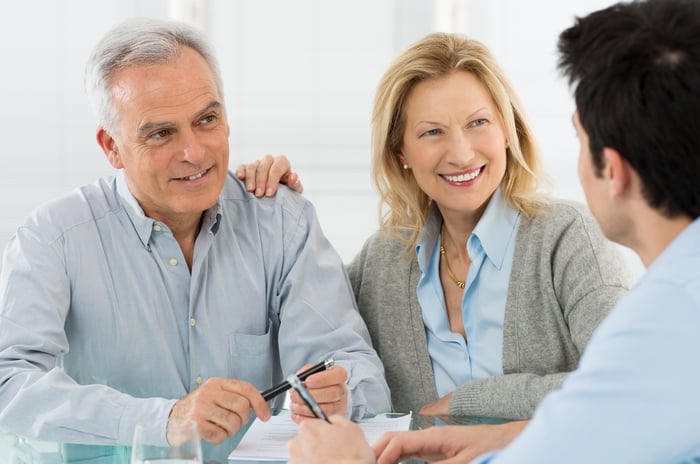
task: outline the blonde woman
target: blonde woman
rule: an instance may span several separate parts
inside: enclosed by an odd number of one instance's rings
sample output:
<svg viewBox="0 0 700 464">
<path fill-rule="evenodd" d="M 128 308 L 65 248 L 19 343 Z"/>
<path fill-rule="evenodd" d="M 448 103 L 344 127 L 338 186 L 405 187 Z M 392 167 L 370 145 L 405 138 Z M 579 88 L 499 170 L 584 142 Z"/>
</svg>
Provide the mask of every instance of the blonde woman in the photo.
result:
<svg viewBox="0 0 700 464">
<path fill-rule="evenodd" d="M 431 414 L 474 415 L 527 420 L 547 393 L 560 387 L 567 374 L 575 369 L 592 332 L 633 282 L 620 253 L 604 237 L 585 207 L 540 193 L 540 155 L 521 104 L 490 52 L 481 43 L 454 34 L 432 33 L 399 55 L 379 82 L 372 118 L 373 179 L 381 198 L 380 230 L 369 239 L 347 269 L 361 313 L 368 326 L 374 346 L 384 363 L 394 410 Z M 282 172 L 286 182 L 298 185 L 298 177 L 290 171 L 287 159 L 266 157 L 261 163 L 238 167 L 239 177 L 248 179 L 248 191 L 273 193 Z"/>
</svg>

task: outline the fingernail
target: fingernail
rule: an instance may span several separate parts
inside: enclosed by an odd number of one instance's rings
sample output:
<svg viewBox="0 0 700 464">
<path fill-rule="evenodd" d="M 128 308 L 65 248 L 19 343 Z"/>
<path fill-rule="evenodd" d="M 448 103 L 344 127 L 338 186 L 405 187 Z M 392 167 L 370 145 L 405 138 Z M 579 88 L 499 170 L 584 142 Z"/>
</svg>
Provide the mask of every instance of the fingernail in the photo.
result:
<svg viewBox="0 0 700 464">
<path fill-rule="evenodd" d="M 252 183 L 248 183 L 247 185 L 246 183 L 246 188 L 249 192 L 250 191 L 253 189 L 253 185 Z"/>
<path fill-rule="evenodd" d="M 266 190 L 266 195 L 268 196 L 272 196 L 273 192 L 272 188 L 271 187 Z"/>
<path fill-rule="evenodd" d="M 258 187 L 255 191 L 255 195 L 257 196 L 261 196 L 262 194 L 262 188 Z"/>
</svg>

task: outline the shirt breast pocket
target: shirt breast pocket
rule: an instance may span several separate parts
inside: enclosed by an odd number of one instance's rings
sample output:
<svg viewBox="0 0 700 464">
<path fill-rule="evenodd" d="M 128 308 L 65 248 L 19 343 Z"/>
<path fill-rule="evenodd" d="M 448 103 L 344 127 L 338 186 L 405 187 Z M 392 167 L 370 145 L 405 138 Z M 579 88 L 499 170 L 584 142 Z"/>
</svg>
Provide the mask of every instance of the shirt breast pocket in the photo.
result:
<svg viewBox="0 0 700 464">
<path fill-rule="evenodd" d="M 279 357 L 277 350 L 277 337 L 276 330 L 271 330 L 272 324 L 268 324 L 268 330 L 264 334 L 234 333 L 229 335 L 230 362 L 229 369 L 232 378 L 243 380 L 251 383 L 261 391 L 272 386 L 274 378 L 280 376 Z"/>
</svg>

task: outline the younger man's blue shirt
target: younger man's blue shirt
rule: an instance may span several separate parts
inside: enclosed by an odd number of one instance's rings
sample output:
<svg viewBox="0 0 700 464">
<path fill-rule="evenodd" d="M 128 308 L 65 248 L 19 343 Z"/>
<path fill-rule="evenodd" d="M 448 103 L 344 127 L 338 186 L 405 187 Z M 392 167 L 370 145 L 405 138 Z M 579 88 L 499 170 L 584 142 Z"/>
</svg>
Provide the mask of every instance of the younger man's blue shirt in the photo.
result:
<svg viewBox="0 0 700 464">
<path fill-rule="evenodd" d="M 479 458 L 474 462 L 491 464 L 522 463 L 625 463 L 644 464 L 700 462 L 700 323 L 700 219 L 696 219 L 665 250 L 653 263 L 637 284 L 618 304 L 595 332 L 581 360 L 579 368 L 566 379 L 561 390 L 549 394 L 537 409 L 532 421 L 513 443 L 503 451 Z"/>
</svg>

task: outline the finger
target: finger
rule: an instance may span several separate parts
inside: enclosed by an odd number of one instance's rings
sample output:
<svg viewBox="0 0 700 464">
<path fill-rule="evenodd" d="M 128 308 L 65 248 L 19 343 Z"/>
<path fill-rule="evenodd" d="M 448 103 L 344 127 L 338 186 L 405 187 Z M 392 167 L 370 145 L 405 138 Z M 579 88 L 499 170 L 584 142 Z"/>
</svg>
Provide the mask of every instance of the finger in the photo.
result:
<svg viewBox="0 0 700 464">
<path fill-rule="evenodd" d="M 333 401 L 325 402 L 317 401 L 319 406 L 327 416 L 338 414 L 346 414 L 348 409 L 347 398 L 346 396 L 337 401 Z M 292 399 L 289 404 L 289 409 L 293 412 L 298 414 L 303 417 L 317 417 L 309 407 L 301 400 L 296 400 Z"/>
<path fill-rule="evenodd" d="M 290 395 L 289 409 L 293 414 L 299 417 L 294 421 L 297 422 L 306 418 L 318 418 L 315 414 L 300 397 L 296 392 L 291 392 Z M 340 401 L 325 403 L 317 402 L 320 407 L 327 416 L 341 414 L 345 414 L 347 410 L 347 401 L 344 399 Z"/>
<path fill-rule="evenodd" d="M 316 373 L 308 377 L 304 382 L 305 386 L 310 390 L 314 389 L 318 389 L 329 386 L 336 385 L 344 385 L 348 377 L 348 374 L 346 369 L 340 366 L 334 366 L 329 369 Z"/>
<path fill-rule="evenodd" d="M 347 386 L 343 383 L 341 384 L 332 385 L 320 388 L 306 388 L 319 405 L 340 402 L 344 400 L 347 396 Z"/>
<path fill-rule="evenodd" d="M 294 190 L 299 193 L 303 193 L 303 186 L 298 174 L 294 172 L 290 172 L 288 176 L 287 177 L 287 185 Z"/>
<path fill-rule="evenodd" d="M 344 414 L 347 412 L 348 388 L 346 384 L 347 376 L 347 371 L 339 365 L 328 370 L 313 375 L 306 379 L 305 384 L 310 393 L 319 404 L 326 414 Z"/>
<path fill-rule="evenodd" d="M 377 464 L 383 464 L 394 463 L 412 457 L 424 458 L 427 457 L 443 457 L 435 452 L 436 442 L 440 442 L 440 437 L 434 437 L 426 436 L 426 430 L 418 431 L 389 432 L 382 435 L 378 441 L 373 446 L 373 450 L 377 459 Z"/>
<path fill-rule="evenodd" d="M 293 416 L 298 416 L 295 418 L 295 422 L 299 422 L 300 419 L 307 418 L 314 418 L 315 416 L 311 410 L 296 391 L 291 390 L 289 394 L 290 403 L 289 404 L 289 408 Z"/>
<path fill-rule="evenodd" d="M 289 171 L 281 176 L 279 182 L 281 184 L 286 185 L 290 188 L 294 190 L 298 193 L 303 193 L 303 186 L 299 177 L 298 173 L 293 172 Z"/>
<path fill-rule="evenodd" d="M 271 167 L 273 163 L 274 159 L 270 154 L 266 154 L 259 162 L 255 176 L 255 196 L 260 197 L 265 194 L 266 186 L 268 181 L 269 173 Z"/>
<path fill-rule="evenodd" d="M 221 388 L 227 391 L 238 395 L 238 398 L 244 400 L 237 406 L 230 410 L 237 412 L 242 417 L 247 417 L 246 422 L 249 418 L 250 408 L 254 411 L 257 417 L 264 421 L 268 420 L 271 415 L 269 407 L 259 390 L 254 386 L 248 382 L 231 379 L 226 379 Z"/>
<path fill-rule="evenodd" d="M 227 437 L 235 432 L 240 428 L 241 420 L 239 416 L 227 410 L 222 408 L 209 399 L 204 398 L 202 399 L 197 399 L 188 416 L 191 419 L 196 421 L 198 425 L 202 439 L 214 443 L 219 443 Z"/>
<path fill-rule="evenodd" d="M 312 364 L 305 364 L 297 370 L 295 374 L 298 375 L 310 368 L 312 367 Z"/>
<path fill-rule="evenodd" d="M 203 421 L 201 422 L 197 422 L 200 433 L 201 439 L 210 442 L 214 444 L 220 444 L 230 435 L 227 431 L 216 424 L 209 421 Z"/>
<path fill-rule="evenodd" d="M 478 457 L 476 456 L 469 457 L 463 454 L 459 454 L 454 457 L 442 460 L 432 460 L 431 462 L 434 464 L 458 464 L 467 462 L 471 462 L 473 458 Z"/>
<path fill-rule="evenodd" d="M 241 180 L 245 180 L 246 169 L 246 165 L 245 164 L 241 164 L 236 167 L 235 172 L 236 177 Z"/>
<path fill-rule="evenodd" d="M 250 192 L 254 192 L 256 187 L 256 177 L 259 165 L 261 161 L 257 160 L 249 164 L 243 165 L 245 170 L 245 176 L 244 174 L 246 190 Z"/>
<path fill-rule="evenodd" d="M 291 172 L 291 168 L 290 163 L 286 156 L 283 155 L 279 155 L 272 160 L 268 174 L 265 195 L 270 196 L 275 194 L 280 183 L 284 183 L 288 185 L 287 178 Z"/>
</svg>

